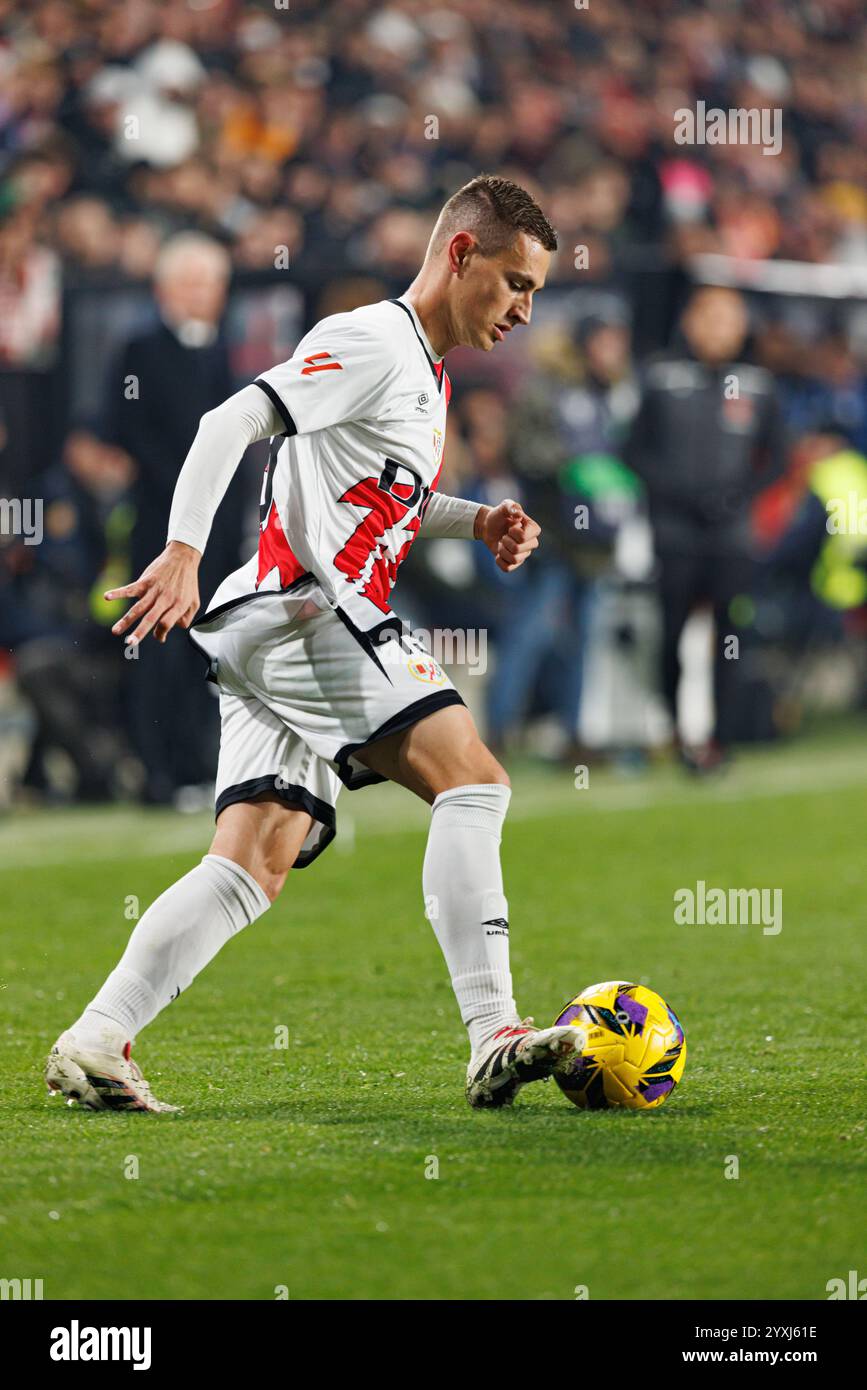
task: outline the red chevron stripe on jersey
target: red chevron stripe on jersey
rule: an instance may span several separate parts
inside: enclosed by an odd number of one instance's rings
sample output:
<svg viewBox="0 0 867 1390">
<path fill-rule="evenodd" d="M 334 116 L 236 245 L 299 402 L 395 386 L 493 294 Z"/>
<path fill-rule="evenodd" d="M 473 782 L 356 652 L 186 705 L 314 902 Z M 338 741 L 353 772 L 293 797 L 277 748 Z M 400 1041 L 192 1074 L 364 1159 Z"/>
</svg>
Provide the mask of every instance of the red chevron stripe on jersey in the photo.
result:
<svg viewBox="0 0 867 1390">
<path fill-rule="evenodd" d="M 306 365 L 301 372 L 302 377 L 316 372 L 328 370 L 343 370 L 342 365 L 331 358 L 331 354 L 327 352 L 322 352 L 303 358 Z M 331 359 L 327 361 L 323 359 Z"/>
<path fill-rule="evenodd" d="M 450 403 L 451 389 L 451 381 L 444 369 L 444 361 L 441 361 L 434 367 L 438 380 L 443 381 L 446 405 Z"/>
<path fill-rule="evenodd" d="M 279 574 L 281 588 L 285 588 L 306 572 L 286 540 L 276 506 L 272 501 L 266 526 L 260 531 L 258 551 L 258 569 L 256 583 L 257 589 L 268 574 L 276 567 Z"/>
</svg>

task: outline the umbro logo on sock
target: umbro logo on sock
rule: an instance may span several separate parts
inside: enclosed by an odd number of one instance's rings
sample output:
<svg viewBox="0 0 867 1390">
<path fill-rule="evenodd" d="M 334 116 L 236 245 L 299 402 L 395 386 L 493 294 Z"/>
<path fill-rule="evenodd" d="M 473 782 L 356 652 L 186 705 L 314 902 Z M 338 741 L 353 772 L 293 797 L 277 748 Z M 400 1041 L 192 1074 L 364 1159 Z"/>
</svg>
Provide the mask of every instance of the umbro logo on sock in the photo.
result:
<svg viewBox="0 0 867 1390">
<path fill-rule="evenodd" d="M 486 920 L 481 924 L 487 928 L 493 928 L 485 933 L 487 935 L 497 935 L 508 936 L 509 932 L 509 927 L 508 920 L 502 917 Z"/>
</svg>

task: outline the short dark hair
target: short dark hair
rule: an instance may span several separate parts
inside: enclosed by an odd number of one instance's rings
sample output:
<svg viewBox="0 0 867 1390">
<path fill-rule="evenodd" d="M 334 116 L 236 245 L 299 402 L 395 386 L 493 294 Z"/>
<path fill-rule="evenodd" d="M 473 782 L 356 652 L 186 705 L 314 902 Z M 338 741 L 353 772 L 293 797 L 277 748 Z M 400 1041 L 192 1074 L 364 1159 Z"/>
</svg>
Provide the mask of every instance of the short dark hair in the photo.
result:
<svg viewBox="0 0 867 1390">
<path fill-rule="evenodd" d="M 555 231 L 535 201 L 526 190 L 511 180 L 488 174 L 479 174 L 455 193 L 445 204 L 438 219 L 433 238 L 433 250 L 439 250 L 457 231 L 466 230 L 475 235 L 483 255 L 493 255 L 511 245 L 518 232 L 524 232 L 550 252 L 556 250 L 558 245 Z"/>
</svg>

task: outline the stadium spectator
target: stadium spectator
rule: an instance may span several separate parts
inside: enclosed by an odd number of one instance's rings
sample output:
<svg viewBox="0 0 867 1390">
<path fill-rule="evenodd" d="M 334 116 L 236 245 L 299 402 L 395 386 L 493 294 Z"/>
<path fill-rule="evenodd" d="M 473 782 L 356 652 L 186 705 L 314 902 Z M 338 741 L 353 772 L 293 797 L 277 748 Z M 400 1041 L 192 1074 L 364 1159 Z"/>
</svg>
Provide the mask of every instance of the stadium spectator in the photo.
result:
<svg viewBox="0 0 867 1390">
<path fill-rule="evenodd" d="M 740 357 L 749 331 L 746 308 L 741 295 L 722 289 L 700 289 L 692 295 L 681 318 L 682 346 L 650 360 L 644 372 L 641 401 L 626 450 L 626 461 L 645 483 L 659 571 L 658 586 L 662 609 L 661 684 L 676 734 L 680 638 L 688 617 L 699 603 L 711 603 L 714 619 L 714 733 L 707 748 L 680 748 L 681 758 L 695 771 L 715 768 L 737 736 L 734 699 L 738 677 L 737 647 L 727 648 L 728 638 L 737 637 L 740 624 L 737 600 L 753 592 L 755 573 L 751 510 L 756 495 L 783 474 L 786 462 L 784 429 L 772 377 L 763 369 L 750 365 Z"/>
<path fill-rule="evenodd" d="M 128 775 L 130 753 L 123 729 L 121 698 L 123 660 L 108 628 L 116 616 L 101 598 L 107 585 L 128 582 L 132 508 L 128 497 L 134 468 L 124 451 L 106 445 L 88 427 L 77 427 L 68 434 L 60 461 L 33 484 L 40 503 L 40 542 L 32 546 L 20 540 L 2 552 L 6 582 L 0 588 L 0 645 L 14 651 L 17 684 L 36 714 L 36 729 L 23 784 L 43 794 L 52 792 L 44 758 L 53 750 L 62 750 L 74 771 L 74 794 L 81 800 L 110 800 L 134 783 Z"/>
<path fill-rule="evenodd" d="M 806 640 L 820 625 L 814 612 L 817 603 L 840 614 L 856 614 L 867 608 L 867 458 L 830 424 L 824 431 L 806 438 L 804 479 L 807 486 L 800 505 L 789 526 L 764 561 L 768 573 L 777 579 L 794 583 L 796 619 L 788 625 Z"/>
<path fill-rule="evenodd" d="M 34 220 L 26 205 L 0 217 L 0 410 L 5 426 L 0 444 L 0 494 L 8 496 L 30 495 L 29 485 L 34 475 L 47 466 L 50 458 L 50 436 L 45 427 L 46 382 L 57 351 L 60 323 L 60 266 L 56 252 L 35 240 Z"/>
<path fill-rule="evenodd" d="M 597 577 L 609 567 L 619 521 L 634 504 L 637 485 L 618 460 L 637 401 L 630 377 L 629 331 L 623 320 L 588 317 L 576 324 L 573 344 L 553 342 L 510 413 L 507 456 L 517 478 L 520 499 L 543 528 L 544 543 L 535 568 L 510 598 L 508 620 L 499 631 L 497 680 L 491 684 L 488 705 L 489 735 L 502 743 L 526 719 L 534 693 L 547 673 L 550 705 L 558 724 L 561 754 L 570 762 L 577 755 L 582 683 Z"/>
<path fill-rule="evenodd" d="M 228 284 L 229 258 L 221 246 L 192 232 L 168 240 L 157 259 L 154 287 L 160 323 L 128 341 L 112 371 L 105 407 L 106 435 L 128 453 L 136 465 L 131 563 L 136 576 L 163 549 L 174 483 L 202 415 L 232 394 L 227 351 L 219 330 Z M 146 800 L 156 803 L 170 802 L 181 787 L 205 784 L 213 769 L 212 749 L 218 735 L 216 706 L 202 677 L 201 662 L 182 631 L 175 631 L 164 644 L 141 648 L 137 661 L 128 663 L 128 701 L 132 741 L 147 770 Z M 239 563 L 246 491 L 243 471 L 235 476 L 214 524 L 200 572 L 200 597 L 206 603 L 225 573 Z M 179 719 L 179 705 L 183 704 L 187 717 Z"/>
</svg>

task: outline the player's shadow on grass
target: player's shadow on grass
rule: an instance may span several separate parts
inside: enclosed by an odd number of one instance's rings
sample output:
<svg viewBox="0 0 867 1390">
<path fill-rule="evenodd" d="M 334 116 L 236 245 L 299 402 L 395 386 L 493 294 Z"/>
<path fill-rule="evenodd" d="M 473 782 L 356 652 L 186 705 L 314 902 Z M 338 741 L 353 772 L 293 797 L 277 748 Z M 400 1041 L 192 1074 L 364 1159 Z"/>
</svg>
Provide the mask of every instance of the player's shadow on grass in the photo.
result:
<svg viewBox="0 0 867 1390">
<path fill-rule="evenodd" d="M 617 1109 L 586 1111 L 571 1106 L 565 1100 L 560 1104 L 517 1104 L 497 1111 L 471 1111 L 462 1098 L 446 1108 L 427 1107 L 421 1104 L 401 1105 L 400 1093 L 380 1089 L 376 1104 L 335 1094 L 334 1100 L 293 1096 L 267 1102 L 192 1103 L 174 1119 L 187 1121 L 223 1119 L 291 1122 L 304 1125 L 341 1128 L 376 1128 L 378 1133 L 418 1131 L 420 1136 L 448 1133 L 464 1135 L 475 1126 L 488 1136 L 500 1129 L 505 1135 L 517 1127 L 541 1135 L 560 1134 L 572 1128 L 583 1136 L 625 1133 L 622 1126 L 643 1125 L 652 1127 L 647 1133 L 660 1133 L 659 1126 L 682 1125 L 706 1120 L 718 1114 L 718 1107 L 707 1101 L 685 1101 L 650 1112 Z"/>
</svg>

